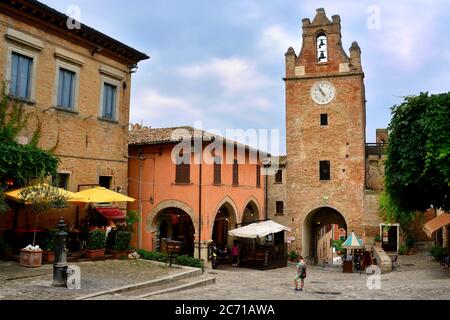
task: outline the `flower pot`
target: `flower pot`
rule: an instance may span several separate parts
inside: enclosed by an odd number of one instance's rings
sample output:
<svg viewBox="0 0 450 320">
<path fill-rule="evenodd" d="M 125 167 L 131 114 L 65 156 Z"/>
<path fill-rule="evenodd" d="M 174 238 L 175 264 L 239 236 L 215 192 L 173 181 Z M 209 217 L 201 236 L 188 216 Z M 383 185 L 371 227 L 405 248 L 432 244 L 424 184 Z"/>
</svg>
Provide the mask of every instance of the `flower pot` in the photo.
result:
<svg viewBox="0 0 450 320">
<path fill-rule="evenodd" d="M 22 249 L 21 248 L 20 261 L 20 265 L 25 266 L 23 267 L 34 268 L 41 267 L 42 265 L 42 261 L 43 251 L 30 251 Z"/>
<path fill-rule="evenodd" d="M 44 251 L 43 254 L 43 261 L 47 263 L 53 263 L 55 259 L 55 252 L 53 251 Z"/>
<path fill-rule="evenodd" d="M 111 255 L 112 254 L 114 259 L 120 259 L 127 256 L 127 252 L 123 251 L 111 251 Z"/>
<path fill-rule="evenodd" d="M 84 252 L 86 253 L 86 257 L 92 259 L 103 258 L 105 255 L 105 249 L 90 250 L 88 249 Z"/>
</svg>

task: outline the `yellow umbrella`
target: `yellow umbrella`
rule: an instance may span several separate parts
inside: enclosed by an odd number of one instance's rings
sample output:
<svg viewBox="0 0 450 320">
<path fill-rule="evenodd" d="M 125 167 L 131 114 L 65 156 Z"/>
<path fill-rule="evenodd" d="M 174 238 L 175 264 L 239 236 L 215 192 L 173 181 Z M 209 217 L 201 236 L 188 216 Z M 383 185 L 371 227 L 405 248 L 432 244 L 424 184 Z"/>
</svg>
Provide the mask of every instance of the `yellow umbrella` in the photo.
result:
<svg viewBox="0 0 450 320">
<path fill-rule="evenodd" d="M 102 187 L 97 187 L 85 190 L 76 193 L 75 195 L 84 199 L 78 202 L 96 203 L 117 202 L 134 202 L 135 199 L 128 197 L 116 192 L 107 189 Z"/>
<path fill-rule="evenodd" d="M 55 193 L 58 192 L 68 200 L 66 201 L 73 202 L 83 202 L 83 197 L 79 196 L 78 195 L 74 193 L 60 188 L 54 187 L 44 183 L 45 184 L 39 184 L 38 187 L 53 189 Z M 6 197 L 12 200 L 20 203 L 24 203 L 25 202 L 21 194 L 25 189 L 29 189 L 35 187 L 33 186 L 29 186 L 24 188 L 15 190 L 5 193 Z M 24 204 L 29 204 L 32 202 L 30 201 L 29 201 Z"/>
</svg>

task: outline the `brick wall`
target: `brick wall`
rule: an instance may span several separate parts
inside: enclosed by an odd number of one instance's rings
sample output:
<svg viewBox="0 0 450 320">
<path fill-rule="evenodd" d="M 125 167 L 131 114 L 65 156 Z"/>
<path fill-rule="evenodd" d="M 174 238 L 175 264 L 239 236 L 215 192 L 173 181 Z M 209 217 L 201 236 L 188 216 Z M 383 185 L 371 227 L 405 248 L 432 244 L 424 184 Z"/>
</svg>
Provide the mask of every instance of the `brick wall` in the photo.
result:
<svg viewBox="0 0 450 320">
<path fill-rule="evenodd" d="M 99 54 L 92 56 L 87 48 L 68 41 L 54 34 L 0 13 L 0 78 L 5 79 L 8 68 L 8 48 L 12 46 L 21 48 L 35 54 L 35 96 L 34 103 L 25 105 L 26 112 L 35 114 L 30 118 L 28 127 L 22 131 L 21 136 L 29 139 L 33 133 L 37 123 L 37 115 L 42 123 L 42 132 L 39 145 L 44 149 L 54 148 L 54 153 L 60 157 L 61 161 L 59 168 L 61 172 L 70 173 L 69 190 L 76 192 L 80 184 L 97 184 L 100 175 L 107 175 L 112 177 L 112 188 L 120 187 L 125 193 L 127 189 L 127 133 L 129 120 L 131 75 L 128 67 L 125 63 L 117 61 Z M 55 104 L 57 64 L 62 59 L 56 58 L 55 53 L 62 50 L 77 57 L 83 62 L 79 69 L 79 85 L 75 112 L 58 111 L 52 108 Z M 102 79 L 106 75 L 100 73 L 100 68 L 107 68 L 123 75 L 122 80 L 116 79 L 119 83 L 117 97 L 119 101 L 117 121 L 111 122 L 99 120 L 102 83 Z M 19 42 L 8 39 L 5 36 L 10 29 L 19 31 L 43 43 L 43 48 L 39 50 L 33 49 Z M 73 223 L 73 215 L 68 215 L 68 223 Z M 48 223 L 53 224 L 56 220 L 48 217 Z M 67 210 L 74 213 L 74 207 Z M 44 226 L 46 218 L 42 218 Z"/>
</svg>

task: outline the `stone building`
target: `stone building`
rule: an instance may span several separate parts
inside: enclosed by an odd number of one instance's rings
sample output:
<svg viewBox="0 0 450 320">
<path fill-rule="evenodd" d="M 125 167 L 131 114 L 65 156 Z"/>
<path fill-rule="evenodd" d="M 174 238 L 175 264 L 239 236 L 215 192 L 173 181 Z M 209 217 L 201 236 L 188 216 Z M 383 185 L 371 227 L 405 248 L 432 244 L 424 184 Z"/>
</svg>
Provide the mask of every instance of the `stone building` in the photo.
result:
<svg viewBox="0 0 450 320">
<path fill-rule="evenodd" d="M 326 225 L 337 225 L 349 232 L 354 231 L 368 242 L 372 242 L 382 223 L 378 213 L 378 197 L 382 187 L 383 165 L 386 137 L 382 129 L 378 134 L 380 143 L 371 145 L 366 143 L 366 104 L 363 67 L 361 61 L 361 51 L 357 43 L 353 41 L 348 54 L 342 46 L 341 21 L 339 15 L 333 15 L 331 21 L 326 15 L 324 9 L 318 9 L 314 20 L 303 19 L 303 39 L 301 51 L 298 56 L 292 47 L 286 52 L 286 73 L 285 77 L 286 91 L 287 167 L 286 173 L 285 192 L 278 190 L 274 193 L 287 195 L 287 202 L 284 219 L 293 231 L 291 235 L 291 247 L 307 257 L 316 257 L 318 253 L 317 233 Z M 276 186 L 268 183 L 269 200 Z M 269 215 L 274 217 L 273 210 L 269 210 Z"/>
<path fill-rule="evenodd" d="M 161 128 L 146 128 L 135 124 L 130 132 L 129 143 L 129 194 L 138 201 L 129 205 L 129 209 L 138 212 L 141 217 L 134 243 L 140 248 L 158 251 L 165 249 L 161 242 L 169 238 L 183 243 L 183 253 L 208 260 L 208 244 L 214 241 L 219 248 L 223 249 L 227 246 L 231 246 L 233 238 L 228 237 L 228 231 L 235 228 L 239 225 L 265 219 L 264 178 L 261 171 L 261 159 L 257 150 L 206 132 L 189 127 Z M 179 154 L 182 158 L 178 163 L 176 158 Z M 201 161 L 198 155 L 203 155 Z"/>
<path fill-rule="evenodd" d="M 127 139 L 129 119 L 131 79 L 139 61 L 148 59 L 148 56 L 98 31 L 83 24 L 78 25 L 65 15 L 37 1 L 31 0 L 6 0 L 0 2 L 0 78 L 7 81 L 8 92 L 12 98 L 20 100 L 25 106 L 26 111 L 34 114 L 29 121 L 29 126 L 21 134 L 20 141 L 27 144 L 40 118 L 42 131 L 39 146 L 44 149 L 52 149 L 61 160 L 59 169 L 60 186 L 75 193 L 86 184 L 99 184 L 123 193 L 127 193 L 128 145 Z M 57 215 L 47 215 L 40 220 L 43 226 L 54 226 L 61 213 L 72 227 L 79 222 L 80 217 L 75 215 L 75 210 L 72 206 L 66 210 L 59 210 Z M 20 214 L 19 221 L 14 221 L 14 227 L 25 227 Z"/>
</svg>

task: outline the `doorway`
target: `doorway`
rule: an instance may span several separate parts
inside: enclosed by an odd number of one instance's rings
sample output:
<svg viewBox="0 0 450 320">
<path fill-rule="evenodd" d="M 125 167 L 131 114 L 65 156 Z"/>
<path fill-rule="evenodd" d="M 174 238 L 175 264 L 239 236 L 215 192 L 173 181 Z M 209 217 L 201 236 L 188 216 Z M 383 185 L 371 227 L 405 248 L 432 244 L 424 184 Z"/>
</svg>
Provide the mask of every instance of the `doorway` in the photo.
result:
<svg viewBox="0 0 450 320">
<path fill-rule="evenodd" d="M 382 247 L 385 252 L 398 252 L 399 246 L 399 228 L 400 226 L 398 224 L 388 225 L 383 224 L 380 226 L 380 230 L 382 238 Z"/>
</svg>

